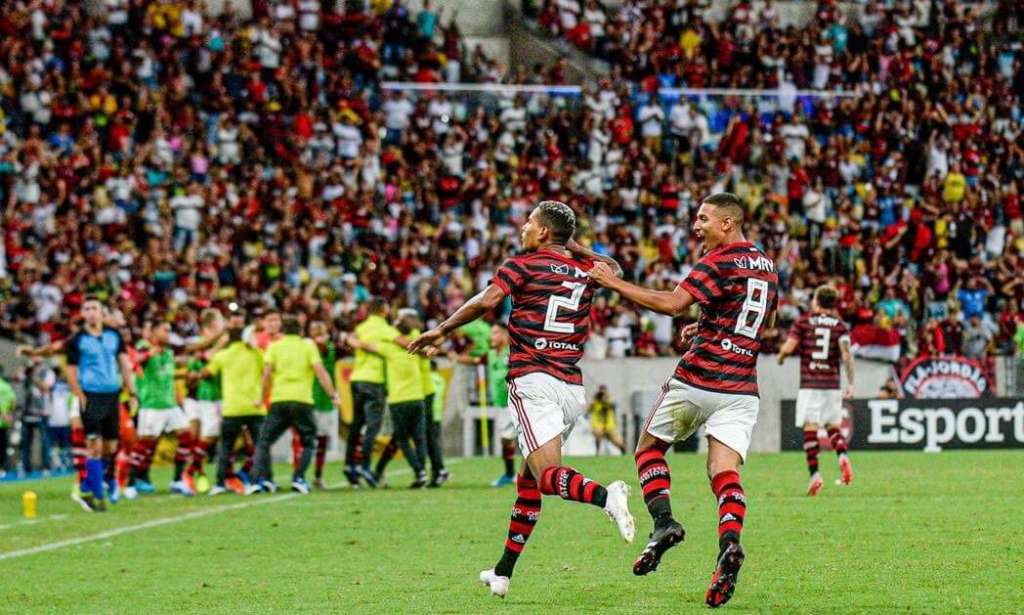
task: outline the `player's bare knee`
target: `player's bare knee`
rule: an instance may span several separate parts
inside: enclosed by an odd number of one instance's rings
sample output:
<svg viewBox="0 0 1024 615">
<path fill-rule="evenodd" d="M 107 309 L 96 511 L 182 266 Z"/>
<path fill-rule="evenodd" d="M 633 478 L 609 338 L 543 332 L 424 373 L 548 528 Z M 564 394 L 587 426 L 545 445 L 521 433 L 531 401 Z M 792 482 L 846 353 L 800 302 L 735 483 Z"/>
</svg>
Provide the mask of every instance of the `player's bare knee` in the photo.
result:
<svg viewBox="0 0 1024 615">
<path fill-rule="evenodd" d="M 818 424 L 814 423 L 805 423 L 803 427 L 804 432 L 805 431 L 811 431 L 816 432 L 819 428 Z"/>
</svg>

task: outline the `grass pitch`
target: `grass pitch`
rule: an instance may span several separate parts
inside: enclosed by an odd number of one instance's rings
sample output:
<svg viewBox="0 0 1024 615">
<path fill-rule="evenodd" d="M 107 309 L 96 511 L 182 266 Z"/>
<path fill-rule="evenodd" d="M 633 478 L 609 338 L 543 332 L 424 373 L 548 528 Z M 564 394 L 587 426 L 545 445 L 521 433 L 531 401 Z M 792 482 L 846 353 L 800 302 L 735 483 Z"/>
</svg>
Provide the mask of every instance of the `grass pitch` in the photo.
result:
<svg viewBox="0 0 1024 615">
<path fill-rule="evenodd" d="M 604 484 L 623 477 L 634 487 L 630 505 L 639 520 L 637 542 L 623 544 L 611 522 L 596 508 L 545 497 L 540 522 L 520 560 L 507 600 L 492 599 L 475 580 L 479 570 L 491 567 L 501 553 L 514 489 L 490 489 L 487 484 L 498 472 L 500 461 L 477 459 L 453 463 L 453 481 L 439 490 L 405 490 L 410 478 L 400 459 L 391 466 L 392 489 L 374 491 L 339 489 L 305 496 L 277 495 L 180 498 L 158 495 L 119 504 L 106 514 L 84 514 L 68 498 L 70 479 L 4 484 L 0 490 L 0 612 L 207 612 L 476 613 L 499 609 L 504 612 L 695 612 L 704 610 L 703 599 L 717 550 L 716 511 L 699 455 L 671 455 L 674 512 L 687 529 L 687 541 L 666 555 L 657 573 L 638 579 L 630 567 L 651 526 L 638 491 L 632 460 L 626 457 L 579 458 L 569 462 Z M 847 489 L 832 485 L 837 473 L 833 456 L 821 456 L 827 486 L 819 498 L 805 498 L 806 472 L 801 454 L 753 455 L 742 474 L 749 505 L 743 538 L 747 556 L 735 597 L 724 609 L 734 612 L 1016 611 L 1024 579 L 1024 492 L 1020 478 L 1024 457 L 1022 452 L 854 453 L 855 484 Z M 39 520 L 26 523 L 21 516 L 21 493 L 28 488 L 39 494 Z M 166 471 L 154 470 L 157 487 L 166 488 Z M 340 481 L 340 469 L 334 463 L 327 478 Z"/>
</svg>

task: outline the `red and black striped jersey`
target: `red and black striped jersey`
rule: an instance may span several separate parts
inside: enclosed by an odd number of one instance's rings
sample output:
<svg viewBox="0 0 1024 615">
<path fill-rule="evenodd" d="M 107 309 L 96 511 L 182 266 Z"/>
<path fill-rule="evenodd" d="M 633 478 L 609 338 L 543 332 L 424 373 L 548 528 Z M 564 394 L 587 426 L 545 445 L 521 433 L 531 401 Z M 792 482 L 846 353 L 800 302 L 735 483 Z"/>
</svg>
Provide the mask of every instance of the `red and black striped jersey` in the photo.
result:
<svg viewBox="0 0 1024 615">
<path fill-rule="evenodd" d="M 761 345 L 760 338 L 770 314 L 777 308 L 778 278 L 773 261 L 750 242 L 742 241 L 717 247 L 704 255 L 680 284 L 702 308 L 697 334 L 676 368 L 675 378 L 699 388 L 730 394 L 758 395 L 756 364 Z"/>
<path fill-rule="evenodd" d="M 788 337 L 797 341 L 800 359 L 800 389 L 840 389 L 840 344 L 844 341 L 849 345 L 850 337 L 849 329 L 841 319 L 835 315 L 804 313 L 791 327 Z"/>
<path fill-rule="evenodd" d="M 594 263 L 588 259 L 580 260 L 563 255 L 551 249 L 543 249 L 508 259 L 498 270 L 492 282 L 513 298 L 509 322 L 510 350 L 508 380 L 536 372 L 545 373 L 570 384 L 582 385 L 582 374 L 577 364 L 583 354 L 584 345 L 589 335 L 591 305 L 594 289 L 586 273 Z"/>
</svg>

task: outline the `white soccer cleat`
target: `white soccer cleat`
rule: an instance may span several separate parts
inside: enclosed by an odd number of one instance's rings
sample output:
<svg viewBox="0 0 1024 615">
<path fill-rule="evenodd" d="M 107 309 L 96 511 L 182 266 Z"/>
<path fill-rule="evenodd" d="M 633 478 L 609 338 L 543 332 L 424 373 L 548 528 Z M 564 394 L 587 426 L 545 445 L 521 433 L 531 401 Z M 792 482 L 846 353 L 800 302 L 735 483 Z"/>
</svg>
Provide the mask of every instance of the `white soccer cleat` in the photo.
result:
<svg viewBox="0 0 1024 615">
<path fill-rule="evenodd" d="M 489 587 L 492 595 L 503 598 L 507 595 L 510 582 L 510 577 L 496 575 L 494 568 L 486 570 L 480 572 L 479 579 L 482 585 Z"/>
<path fill-rule="evenodd" d="M 177 481 L 172 481 L 169 486 L 170 493 L 182 495 L 188 497 L 194 496 L 195 492 L 182 479 Z"/>
<path fill-rule="evenodd" d="M 623 539 L 629 544 L 633 541 L 635 534 L 635 521 L 628 509 L 628 497 L 630 493 L 630 487 L 620 480 L 612 483 L 607 487 L 607 499 L 604 511 L 616 524 Z"/>
</svg>

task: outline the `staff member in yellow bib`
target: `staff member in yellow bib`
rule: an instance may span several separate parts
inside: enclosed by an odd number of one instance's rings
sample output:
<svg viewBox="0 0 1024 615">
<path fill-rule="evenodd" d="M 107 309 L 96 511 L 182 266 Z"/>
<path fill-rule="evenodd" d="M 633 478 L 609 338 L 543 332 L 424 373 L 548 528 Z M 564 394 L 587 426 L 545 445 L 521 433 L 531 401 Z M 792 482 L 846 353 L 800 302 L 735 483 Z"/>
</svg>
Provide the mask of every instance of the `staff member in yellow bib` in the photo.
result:
<svg viewBox="0 0 1024 615">
<path fill-rule="evenodd" d="M 216 352 L 195 379 L 219 378 L 222 403 L 222 420 L 219 446 L 216 484 L 208 494 L 214 496 L 227 492 L 226 480 L 235 443 L 246 427 L 250 433 L 258 434 L 267 412 L 262 402 L 262 379 L 264 368 L 263 352 L 242 340 L 243 327 L 238 326 L 228 329 L 229 342 L 226 347 Z"/>
<path fill-rule="evenodd" d="M 355 364 L 350 378 L 353 398 L 353 419 L 346 442 L 345 463 L 345 474 L 350 484 L 357 486 L 361 478 L 371 487 L 377 487 L 377 482 L 370 468 L 375 440 L 380 431 L 384 415 L 387 392 L 385 385 L 385 358 L 379 354 L 368 351 L 354 344 L 355 352 Z M 369 302 L 369 316 L 354 328 L 352 338 L 359 343 L 374 345 L 378 344 L 395 343 L 404 348 L 409 343 L 395 327 L 387 321 L 391 308 L 385 299 L 375 298 Z M 359 445 L 360 433 L 365 425 L 365 433 L 362 437 L 362 462 L 357 465 L 356 456 Z"/>
<path fill-rule="evenodd" d="M 306 495 L 311 490 L 304 477 L 315 449 L 316 426 L 313 414 L 313 381 L 315 377 L 337 407 L 339 397 L 322 363 L 321 357 L 314 341 L 300 336 L 301 327 L 297 318 L 290 314 L 284 319 L 283 336 L 269 345 L 264 358 L 263 383 L 263 399 L 270 399 L 269 412 L 259 431 L 255 463 L 255 482 L 246 489 L 247 495 L 263 491 L 274 492 L 277 488 L 272 479 L 270 447 L 289 427 L 294 427 L 299 434 L 302 445 L 302 453 L 291 482 L 292 490 Z"/>
<path fill-rule="evenodd" d="M 393 429 L 393 439 L 406 458 L 416 477 L 411 488 L 422 488 L 428 483 L 425 469 L 426 443 L 423 380 L 420 367 L 421 358 L 414 354 L 409 354 L 405 347 L 393 342 L 367 343 L 350 336 L 347 341 L 352 347 L 380 355 L 385 359 L 387 385 L 387 401 L 391 414 Z M 417 318 L 413 310 L 401 314 L 398 326 L 399 331 L 410 338 L 415 338 L 413 327 Z"/>
</svg>

